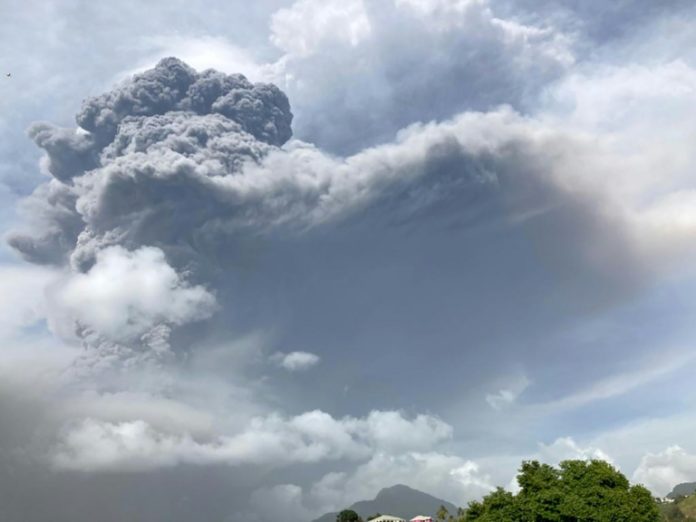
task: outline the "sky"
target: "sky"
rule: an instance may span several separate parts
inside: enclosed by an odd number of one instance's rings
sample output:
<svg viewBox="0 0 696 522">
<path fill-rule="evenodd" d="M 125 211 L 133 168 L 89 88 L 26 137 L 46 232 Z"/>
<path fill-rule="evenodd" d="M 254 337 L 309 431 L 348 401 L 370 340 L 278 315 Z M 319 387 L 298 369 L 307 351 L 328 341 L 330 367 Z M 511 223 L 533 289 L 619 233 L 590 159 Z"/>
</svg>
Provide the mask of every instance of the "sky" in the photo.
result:
<svg viewBox="0 0 696 522">
<path fill-rule="evenodd" d="M 171 0 L 165 1 L 0 0 L 0 138 L 0 519 L 32 521 L 271 521 L 306 522 L 400 482 L 463 506 L 498 486 L 513 488 L 521 460 L 605 459 L 661 496 L 679 482 L 696 481 L 696 346 L 696 146 L 696 6 L 689 0 L 519 0 Z"/>
</svg>

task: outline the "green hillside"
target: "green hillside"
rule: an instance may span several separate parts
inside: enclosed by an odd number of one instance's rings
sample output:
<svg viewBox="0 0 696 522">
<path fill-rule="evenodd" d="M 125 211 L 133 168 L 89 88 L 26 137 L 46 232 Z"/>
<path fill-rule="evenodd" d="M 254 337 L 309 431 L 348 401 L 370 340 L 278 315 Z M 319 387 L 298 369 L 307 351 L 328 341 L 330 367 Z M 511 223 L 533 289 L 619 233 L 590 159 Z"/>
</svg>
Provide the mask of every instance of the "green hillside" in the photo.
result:
<svg viewBox="0 0 696 522">
<path fill-rule="evenodd" d="M 681 511 L 687 518 L 687 520 L 691 520 L 696 521 L 696 495 L 691 495 L 678 502 L 678 506 Z"/>
<path fill-rule="evenodd" d="M 678 497 L 673 503 L 664 503 L 660 504 L 660 513 L 661 511 L 663 521 L 670 521 L 696 522 L 696 494 L 686 497 Z"/>
</svg>

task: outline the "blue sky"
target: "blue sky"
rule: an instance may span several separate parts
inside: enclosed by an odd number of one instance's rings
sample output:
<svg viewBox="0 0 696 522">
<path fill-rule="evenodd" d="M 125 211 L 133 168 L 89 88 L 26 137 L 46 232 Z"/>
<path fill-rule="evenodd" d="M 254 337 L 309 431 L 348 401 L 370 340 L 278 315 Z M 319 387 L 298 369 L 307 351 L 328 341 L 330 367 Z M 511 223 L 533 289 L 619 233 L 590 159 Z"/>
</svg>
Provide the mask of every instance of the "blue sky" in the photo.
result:
<svg viewBox="0 0 696 522">
<path fill-rule="evenodd" d="M 688 1 L 554 2 L 539 0 L 312 0 L 120 2 L 10 1 L 0 24 L 3 78 L 0 102 L 0 224 L 6 239 L 0 252 L 0 458 L 13 473 L 0 472 L 0 506 L 27 520 L 66 520 L 181 519 L 306 520 L 373 495 L 381 488 L 402 482 L 462 505 L 498 485 L 511 486 L 521 459 L 605 458 L 661 496 L 679 481 L 696 480 L 694 306 L 696 72 L 694 8 Z"/>
</svg>

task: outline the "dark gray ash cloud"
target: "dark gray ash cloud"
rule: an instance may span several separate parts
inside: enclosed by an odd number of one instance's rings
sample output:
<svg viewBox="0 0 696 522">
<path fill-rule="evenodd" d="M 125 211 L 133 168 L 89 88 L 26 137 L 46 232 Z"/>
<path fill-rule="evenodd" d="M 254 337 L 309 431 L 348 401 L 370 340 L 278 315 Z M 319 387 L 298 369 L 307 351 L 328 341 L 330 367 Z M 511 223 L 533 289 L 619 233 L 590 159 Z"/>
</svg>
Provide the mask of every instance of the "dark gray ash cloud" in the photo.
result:
<svg viewBox="0 0 696 522">
<path fill-rule="evenodd" d="M 112 141 L 122 120 L 129 116 L 152 116 L 178 110 L 190 111 L 199 114 L 220 114 L 238 123 L 242 129 L 262 141 L 275 145 L 281 145 L 291 137 L 292 115 L 287 97 L 275 86 L 264 84 L 253 84 L 241 75 L 227 75 L 211 70 L 198 74 L 191 68 L 175 58 L 165 58 L 154 69 L 138 75 L 113 91 L 86 101 L 76 119 L 78 124 L 94 136 L 95 142 L 105 144 Z"/>
<path fill-rule="evenodd" d="M 508 109 L 486 113 L 466 113 L 449 121 L 409 127 L 393 142 L 343 158 L 333 156 L 312 145 L 295 141 L 280 147 L 290 136 L 291 114 L 287 98 L 275 86 L 251 84 L 242 77 L 207 71 L 199 74 L 177 59 L 167 58 L 151 70 L 133 77 L 106 94 L 87 100 L 77 118 L 80 129 L 71 131 L 40 124 L 31 128 L 35 141 L 46 150 L 51 181 L 40 186 L 26 204 L 36 224 L 33 232 L 12 234 L 10 244 L 32 262 L 68 265 L 78 274 L 86 274 L 85 285 L 107 273 L 130 278 L 132 273 L 145 266 L 170 275 L 168 264 L 179 274 L 168 278 L 177 291 L 188 292 L 184 279 L 219 290 L 219 300 L 229 298 L 227 286 L 240 286 L 248 244 L 260 239 L 267 252 L 277 251 L 280 257 L 306 254 L 281 253 L 295 241 L 310 253 L 309 243 L 320 243 L 341 223 L 357 243 L 377 257 L 381 249 L 370 238 L 377 234 L 390 240 L 395 231 L 428 226 L 466 230 L 478 224 L 521 230 L 530 227 L 525 233 L 539 236 L 541 245 L 552 244 L 557 231 L 546 232 L 544 218 L 525 224 L 528 216 L 560 212 L 564 229 L 558 235 L 582 235 L 607 244 L 624 244 L 620 222 L 597 213 L 603 201 L 572 189 L 573 179 L 561 181 L 557 159 L 573 157 L 575 144 L 573 135 L 535 138 L 535 124 Z M 620 273 L 618 286 L 630 285 L 633 270 L 617 269 L 624 254 L 607 264 L 576 243 L 567 252 L 584 274 L 602 279 Z M 111 335 L 106 341 L 88 327 L 98 323 L 86 312 L 75 309 L 80 337 L 110 354 L 124 351 Z M 170 335 L 167 328 L 139 329 L 144 350 Z M 178 327 L 186 323 L 178 314 L 147 309 L 146 317 L 176 317 Z M 142 248 L 157 248 L 165 254 L 160 257 Z M 95 266 L 102 252 L 117 247 L 102 256 L 104 266 Z M 143 309 L 143 303 L 127 302 L 132 309 Z M 372 231 L 361 239 L 359 231 Z M 258 298 L 246 296 L 247 304 Z"/>
<path fill-rule="evenodd" d="M 151 243 L 152 229 L 157 221 L 174 221 L 178 215 L 187 222 L 183 227 L 189 231 L 215 216 L 214 206 L 209 204 L 203 177 L 238 172 L 245 161 L 257 161 L 272 148 L 281 145 L 291 137 L 292 115 L 287 97 L 273 85 L 251 83 L 240 75 L 227 75 L 211 70 L 198 73 L 177 59 L 169 58 L 161 61 L 154 69 L 135 76 L 110 92 L 86 101 L 76 119 L 81 129 L 59 128 L 43 123 L 33 125 L 28 134 L 46 152 L 52 181 L 39 187 L 27 204 L 29 214 L 36 223 L 35 234 L 13 234 L 8 242 L 26 258 L 38 263 L 61 263 L 79 244 L 92 241 L 95 235 L 109 236 L 111 243 L 122 242 L 132 247 Z M 180 237 L 157 237 L 159 242 L 195 241 L 178 224 L 171 222 L 168 229 Z M 87 191 L 97 192 L 97 186 L 103 188 L 96 201 L 85 201 Z M 72 260 L 85 269 L 93 260 L 94 250 L 91 257 Z M 139 242 L 123 236 L 143 234 Z M 193 181 L 195 169 L 207 171 Z M 186 206 L 195 208 L 196 212 L 179 213 Z M 183 190 L 177 194 L 173 192 L 177 185 Z M 160 190 L 169 184 L 170 190 Z"/>
</svg>

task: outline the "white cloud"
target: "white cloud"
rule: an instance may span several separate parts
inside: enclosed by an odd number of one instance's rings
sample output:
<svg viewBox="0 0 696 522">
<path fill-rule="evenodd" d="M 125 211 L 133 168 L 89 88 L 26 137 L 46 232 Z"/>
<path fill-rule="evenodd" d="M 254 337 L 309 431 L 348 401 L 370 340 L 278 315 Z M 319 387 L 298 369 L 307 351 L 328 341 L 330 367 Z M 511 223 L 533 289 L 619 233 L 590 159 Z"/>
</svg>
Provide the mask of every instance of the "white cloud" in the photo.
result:
<svg viewBox="0 0 696 522">
<path fill-rule="evenodd" d="M 60 468 L 86 470 L 142 470 L 173 466 L 180 463 L 201 464 L 218 463 L 232 465 L 252 464 L 274 466 L 281 466 L 299 462 L 306 463 L 343 459 L 365 459 L 375 452 L 395 452 L 421 449 L 433 446 L 451 436 L 451 428 L 440 420 L 421 414 L 410 420 L 396 412 L 374 411 L 364 418 L 346 417 L 339 420 L 324 412 L 316 410 L 288 418 L 276 414 L 252 419 L 244 430 L 234 435 L 210 435 L 201 440 L 195 439 L 190 433 L 166 431 L 143 420 L 112 422 L 89 418 L 67 426 L 54 450 L 53 463 Z"/>
<path fill-rule="evenodd" d="M 660 453 L 648 453 L 643 456 L 638 467 L 633 474 L 633 481 L 643 484 L 656 494 L 663 496 L 670 492 L 674 486 L 684 482 L 696 482 L 696 455 L 689 453 L 678 445 L 669 447 Z"/>
<path fill-rule="evenodd" d="M 694 111 L 691 105 L 696 97 L 696 70 L 682 59 L 668 62 L 647 64 L 633 63 L 617 65 L 592 64 L 592 67 L 586 66 L 568 75 L 561 81 L 547 90 L 544 99 L 554 113 L 570 124 L 594 131 L 607 130 L 630 134 L 652 130 L 655 124 L 666 125 L 678 123 L 677 130 L 694 127 L 692 122 L 683 122 L 675 117 L 683 110 Z M 669 143 L 662 143 L 669 148 Z"/>
<path fill-rule="evenodd" d="M 177 34 L 164 36 L 160 35 L 151 36 L 141 40 L 139 45 L 148 56 L 140 61 L 139 65 L 121 73 L 114 79 L 118 81 L 151 68 L 163 57 L 175 56 L 198 70 L 213 69 L 223 72 L 243 74 L 252 81 L 270 81 L 274 73 L 272 64 L 265 64 L 257 62 L 247 50 L 232 43 L 224 37 L 207 35 L 197 36 Z"/>
<path fill-rule="evenodd" d="M 271 41 L 285 53 L 275 64 L 276 82 L 289 94 L 297 115 L 295 126 L 298 135 L 339 152 L 390 140 L 398 129 L 415 122 L 446 118 L 466 108 L 489 108 L 504 103 L 517 104 L 532 91 L 567 68 L 573 62 L 570 41 L 552 28 L 538 28 L 496 17 L 485 1 L 388 0 L 381 2 L 357 0 L 299 0 L 290 7 L 279 10 L 273 17 Z"/>
<path fill-rule="evenodd" d="M 451 470 L 450 475 L 458 482 L 467 489 L 467 493 L 470 495 L 474 492 L 482 491 L 486 492 L 494 489 L 490 476 L 482 473 L 480 465 L 472 461 L 467 461 L 458 467 Z"/>
<path fill-rule="evenodd" d="M 522 461 L 535 460 L 557 467 L 563 460 L 601 460 L 616 466 L 614 459 L 597 445 L 593 443 L 583 446 L 577 443 L 573 437 L 567 436 L 558 438 L 549 444 L 538 443 L 537 450 L 515 455 L 494 455 L 477 461 L 479 468 L 488 470 L 487 480 L 479 484 L 481 486 L 485 484 L 505 487 L 503 488 L 516 494 L 520 489 L 517 479 L 520 464 Z M 481 480 L 475 474 L 474 480 Z"/>
<path fill-rule="evenodd" d="M 605 452 L 598 448 L 594 447 L 582 447 L 578 445 L 572 437 L 562 437 L 557 439 L 553 443 L 546 445 L 540 444 L 538 456 L 543 462 L 555 465 L 565 460 L 594 460 L 592 459 L 603 460 L 613 464 L 613 461 Z"/>
<path fill-rule="evenodd" d="M 54 288 L 51 295 L 53 317 L 52 324 L 59 332 L 70 334 L 73 327 L 89 328 L 110 339 L 117 340 L 127 340 L 144 334 L 160 323 L 179 325 L 209 317 L 214 312 L 216 305 L 215 297 L 200 285 L 190 285 L 168 264 L 162 251 L 156 248 L 146 247 L 130 252 L 119 246 L 113 246 L 99 252 L 95 263 L 88 272 L 71 274 Z"/>
<path fill-rule="evenodd" d="M 692 433 L 696 431 L 696 418 L 693 414 L 693 398 L 688 395 L 680 395 L 686 402 L 687 407 L 676 412 L 663 411 L 661 415 L 655 414 L 651 416 L 639 418 L 620 426 L 604 431 L 592 439 L 590 443 L 594 446 L 602 447 L 619 461 L 624 469 L 636 469 L 645 452 L 660 453 L 665 447 L 674 445 L 676 441 L 690 441 Z M 631 440 L 631 445 L 625 442 Z"/>
<path fill-rule="evenodd" d="M 292 55 L 304 57 L 314 53 L 331 42 L 341 43 L 354 47 L 370 35 L 371 29 L 370 22 L 365 11 L 363 0 L 344 0 L 340 2 L 321 0 L 299 0 L 290 7 L 278 10 L 273 16 L 271 23 L 271 41 L 279 48 Z"/>
<path fill-rule="evenodd" d="M 43 267 L 20 265 L 8 265 L 0 265 L 0 325 L 0 338 L 16 334 L 23 328 L 31 325 L 45 318 L 46 314 L 45 303 L 45 290 L 57 277 L 56 271 Z"/>
<path fill-rule="evenodd" d="M 452 437 L 453 431 L 451 426 L 436 417 L 420 414 L 410 420 L 404 417 L 402 413 L 395 411 L 373 411 L 364 419 L 350 421 L 353 430 L 359 433 L 369 441 L 370 446 L 392 453 L 411 450 L 429 450 L 437 443 Z"/>
<path fill-rule="evenodd" d="M 431 15 L 435 13 L 452 14 L 460 13 L 471 7 L 481 7 L 486 6 L 488 2 L 485 0 L 395 0 L 396 6 L 407 6 L 417 11 L 422 15 Z"/>
<path fill-rule="evenodd" d="M 258 491 L 258 498 L 267 493 L 273 495 L 288 511 L 288 515 L 293 519 L 309 519 L 326 512 L 338 510 L 356 501 L 374 498 L 382 488 L 399 484 L 403 484 L 464 506 L 468 501 L 478 498 L 495 488 L 488 472 L 483 471 L 478 463 L 455 456 L 434 452 L 409 452 L 398 454 L 379 452 L 350 472 L 330 472 L 304 490 L 296 485 L 285 484 L 271 490 L 265 489 Z"/>
<path fill-rule="evenodd" d="M 288 353 L 277 352 L 271 356 L 271 361 L 288 371 L 293 372 L 306 370 L 318 364 L 320 360 L 320 357 L 312 353 L 301 351 L 296 351 Z"/>
</svg>

